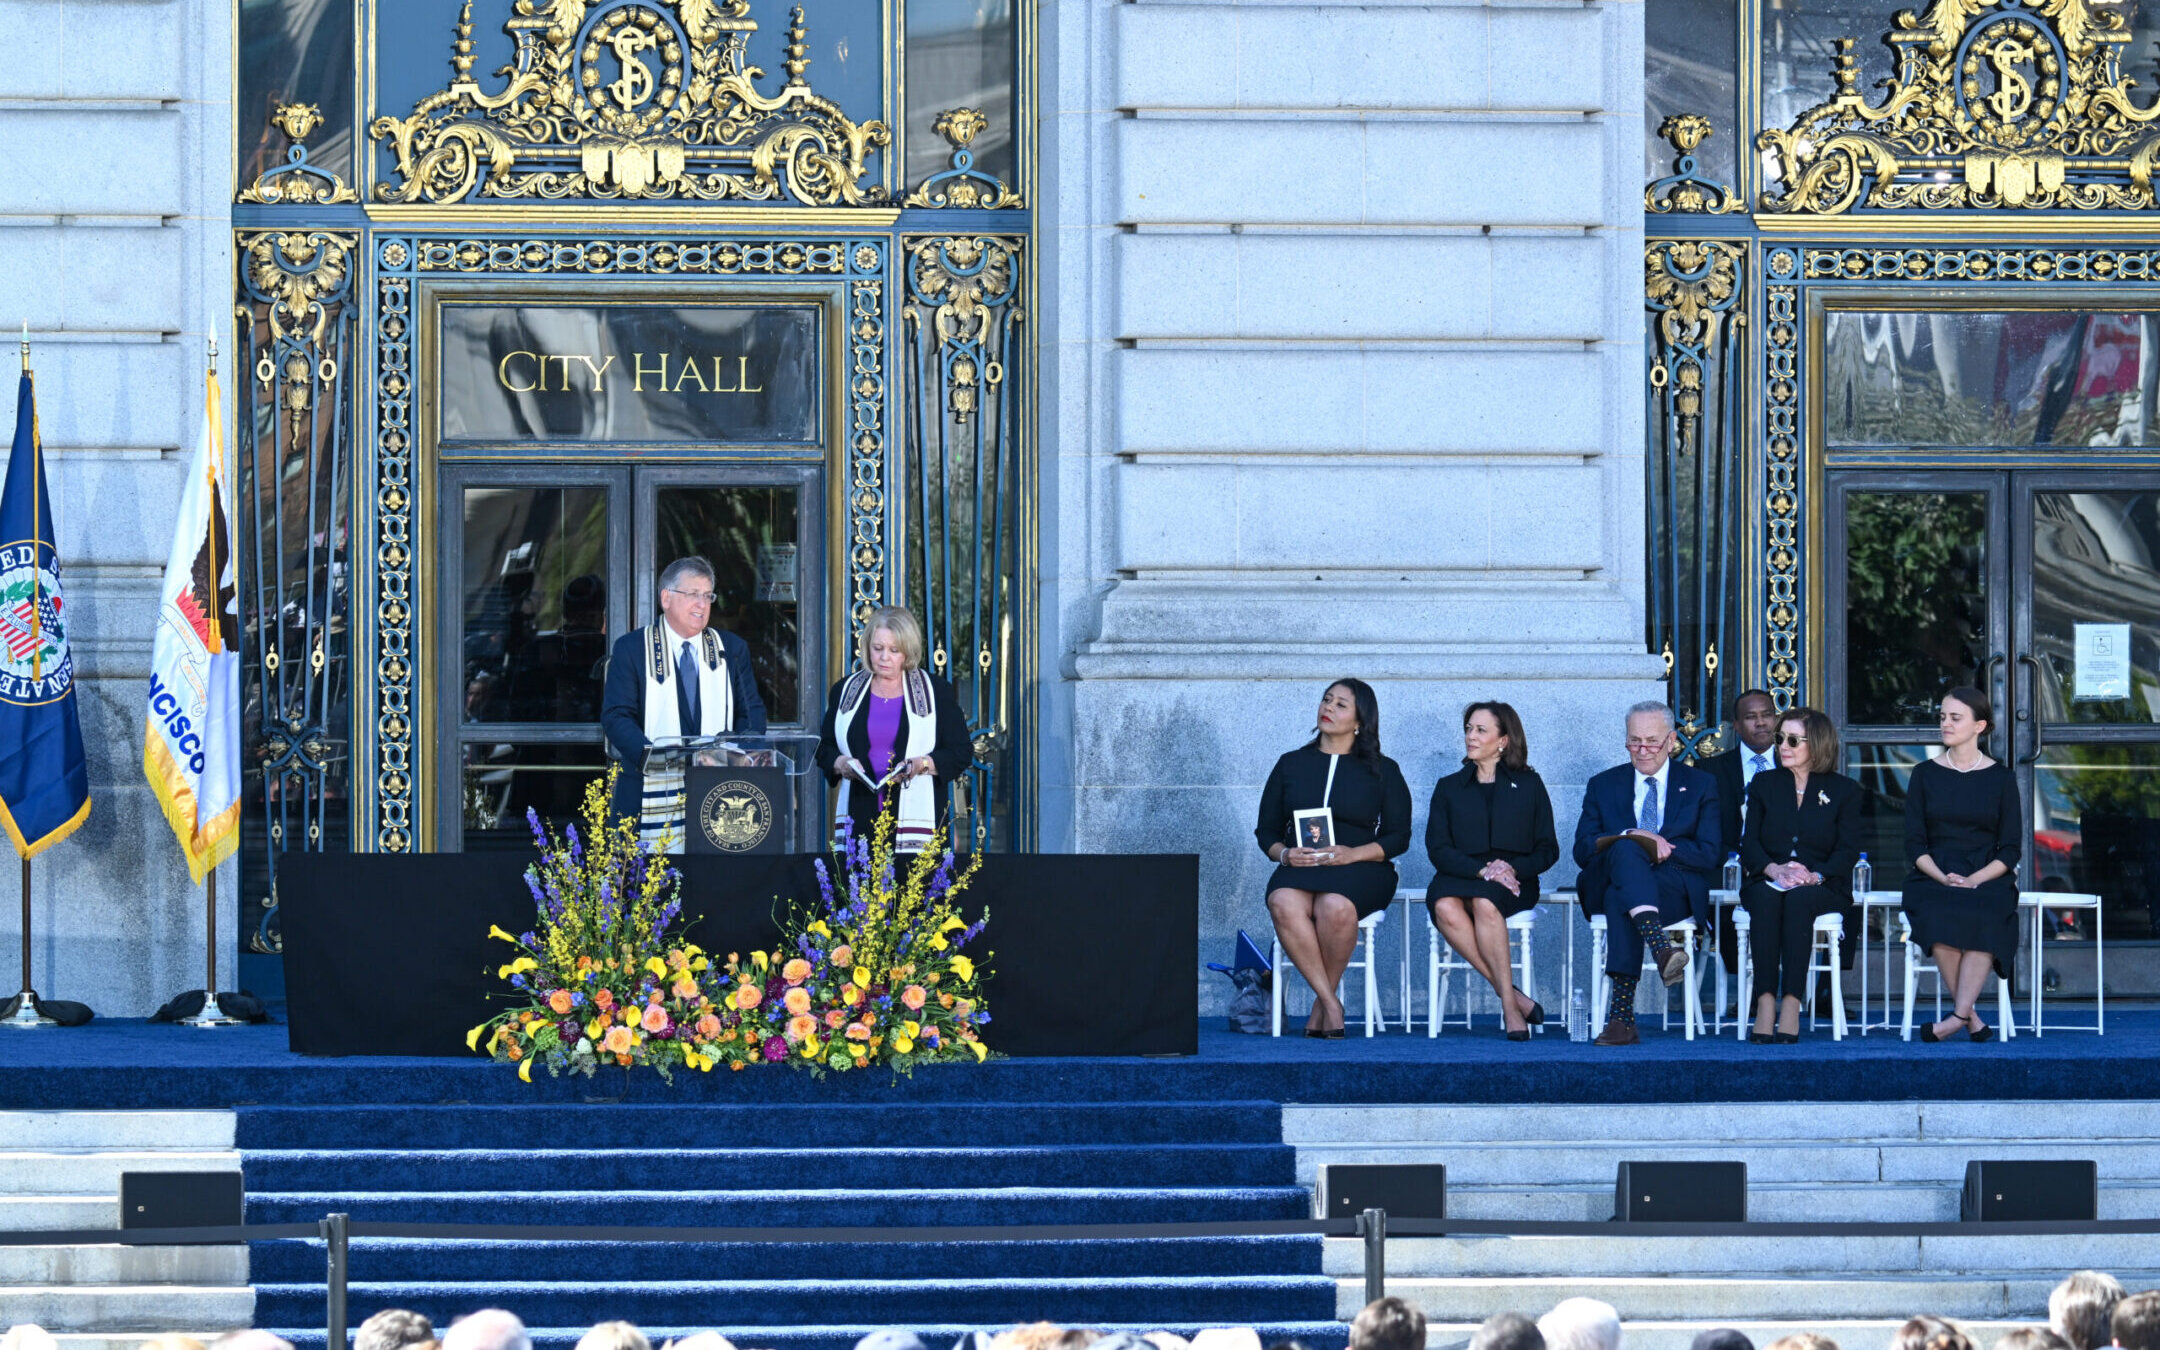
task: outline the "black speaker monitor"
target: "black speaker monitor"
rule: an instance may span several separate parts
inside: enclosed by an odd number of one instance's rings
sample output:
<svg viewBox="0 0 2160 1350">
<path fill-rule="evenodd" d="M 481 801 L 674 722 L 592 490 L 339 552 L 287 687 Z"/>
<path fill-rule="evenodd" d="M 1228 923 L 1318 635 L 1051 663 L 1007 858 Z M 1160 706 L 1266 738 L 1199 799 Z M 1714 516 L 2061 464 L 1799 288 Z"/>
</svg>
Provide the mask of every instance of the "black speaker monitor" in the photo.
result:
<svg viewBox="0 0 2160 1350">
<path fill-rule="evenodd" d="M 123 1172 L 119 1182 L 122 1229 L 238 1226 L 245 1221 L 245 1190 L 241 1171 L 220 1172 Z"/>
<path fill-rule="evenodd" d="M 1966 1167 L 1961 1217 L 1966 1222 L 2090 1221 L 2097 1220 L 2097 1168 L 2093 1160 L 1971 1160 Z"/>
<path fill-rule="evenodd" d="M 1747 1175 L 1745 1162 L 1701 1161 L 1656 1162 L 1624 1161 L 1617 1165 L 1615 1219 L 1632 1222 L 1745 1222 L 1747 1217 Z"/>
<path fill-rule="evenodd" d="M 1441 1220 L 1446 1218 L 1446 1167 L 1441 1164 L 1322 1164 L 1319 1173 L 1324 1218 L 1353 1217 L 1370 1208 L 1382 1209 L 1392 1218 Z"/>
</svg>

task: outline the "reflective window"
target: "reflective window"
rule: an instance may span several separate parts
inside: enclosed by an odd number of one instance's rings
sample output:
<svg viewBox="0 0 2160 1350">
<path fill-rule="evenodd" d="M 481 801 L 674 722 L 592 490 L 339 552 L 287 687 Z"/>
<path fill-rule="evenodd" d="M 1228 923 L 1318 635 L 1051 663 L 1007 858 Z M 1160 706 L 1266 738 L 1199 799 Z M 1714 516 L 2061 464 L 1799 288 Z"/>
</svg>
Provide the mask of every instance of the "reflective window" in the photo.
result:
<svg viewBox="0 0 2160 1350">
<path fill-rule="evenodd" d="M 795 723 L 803 719 L 800 660 L 800 581 L 803 567 L 819 561 L 799 557 L 798 490 L 790 486 L 688 486 L 657 489 L 655 568 L 682 556 L 699 555 L 711 562 L 717 574 L 711 624 L 742 637 L 751 651 L 761 699 L 772 723 Z"/>
<path fill-rule="evenodd" d="M 592 723 L 598 722 L 607 653 L 607 491 L 599 487 L 553 488 L 466 488 L 463 503 L 463 702 L 465 722 Z"/>
<path fill-rule="evenodd" d="M 1953 687 L 1976 684 L 1986 655 L 1987 585 L 1987 495 L 1980 492 L 1853 491 L 1845 498 L 1845 641 L 1843 646 L 1848 722 L 1861 725 L 1935 725 L 1940 696 Z"/>
<path fill-rule="evenodd" d="M 909 0 L 905 7 L 906 183 L 911 186 L 950 166 L 953 146 L 933 128 L 942 113 L 962 106 L 983 112 L 988 122 L 967 147 L 974 157 L 973 169 L 1010 184 L 1015 182 L 1013 77 L 1015 53 L 1011 0 Z"/>
<path fill-rule="evenodd" d="M 2079 314 L 2064 313 L 1892 312 L 1829 312 L 1824 328 L 1823 404 L 1827 443 L 1836 446 L 2160 446 L 2151 407 L 2160 386 L 2160 315 L 2145 313 Z"/>
<path fill-rule="evenodd" d="M 1874 887 L 1891 891 L 1900 888 L 1911 867 L 1905 852 L 1903 826 L 1904 802 L 1912 771 L 1919 763 L 1940 753 L 1940 743 L 1890 745 L 1846 743 L 1844 772 L 1861 785 L 1861 849 L 1868 854 Z"/>
<path fill-rule="evenodd" d="M 2031 653 L 2042 665 L 2039 712 L 2045 721 L 2088 723 L 2160 722 L 2160 493 L 2146 491 L 2032 492 Z"/>
<path fill-rule="evenodd" d="M 1878 81 L 1892 77 L 1894 64 L 1890 49 L 1879 39 L 1891 27 L 1896 6 L 1877 0 L 1765 0 L 1761 14 L 1762 126 L 1788 128 L 1802 113 L 1830 99 L 1836 91 L 1832 73 L 1836 38 L 1854 37 L 1862 74 L 1858 87 L 1872 98 L 1880 97 Z M 1763 152 L 1766 176 L 1771 172 L 1769 152 Z"/>
<path fill-rule="evenodd" d="M 512 744 L 470 743 L 462 746 L 461 815 L 464 847 L 468 850 L 495 848 L 529 851 L 534 846 L 526 813 L 530 808 L 557 830 L 578 818 L 588 784 L 608 773 L 609 765 L 599 742 L 588 744 Z"/>
<path fill-rule="evenodd" d="M 350 0 L 241 0 L 239 11 L 238 102 L 235 114 L 240 186 L 250 185 L 262 171 L 286 163 L 288 139 L 270 123 L 271 114 L 283 103 L 313 104 L 323 120 L 306 138 L 308 161 L 353 183 L 354 84 L 353 11 Z"/>
<path fill-rule="evenodd" d="M 1736 187 L 1737 126 L 1734 70 L 1737 58 L 1736 10 L 1732 0 L 1651 0 L 1645 11 L 1646 182 L 1671 175 L 1676 151 L 1658 132 L 1667 117 L 1690 112 L 1708 117 L 1714 133 L 1695 150 L 1699 176 Z"/>
<path fill-rule="evenodd" d="M 2032 768 L 2035 814 L 2031 864 L 2020 877 L 2027 889 L 2101 895 L 2107 939 L 2149 939 L 2160 935 L 2160 744 L 2049 746 Z M 2044 931 L 2053 940 L 2090 938 L 2090 915 L 2067 910 L 2048 912 Z"/>
</svg>

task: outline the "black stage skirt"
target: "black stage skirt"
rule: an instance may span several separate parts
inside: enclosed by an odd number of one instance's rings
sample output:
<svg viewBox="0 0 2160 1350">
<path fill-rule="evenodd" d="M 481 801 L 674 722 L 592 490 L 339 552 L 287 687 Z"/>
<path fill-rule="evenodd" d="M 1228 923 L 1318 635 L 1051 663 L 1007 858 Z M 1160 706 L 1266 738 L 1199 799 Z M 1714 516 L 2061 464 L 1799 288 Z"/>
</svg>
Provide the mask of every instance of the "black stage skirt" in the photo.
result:
<svg viewBox="0 0 2160 1350">
<path fill-rule="evenodd" d="M 1523 887 L 1520 895 L 1512 894 L 1502 883 L 1482 878 L 1465 878 L 1450 876 L 1436 876 L 1428 888 L 1425 902 L 1429 906 L 1439 899 L 1452 896 L 1467 900 L 1481 897 L 1491 902 L 1504 918 L 1531 910 L 1539 903 L 1539 892 L 1536 879 L 1517 876 Z"/>
<path fill-rule="evenodd" d="M 1996 975 L 2008 979 L 2018 944 L 2018 892 L 2006 877 L 1973 889 L 1953 888 L 1921 877 L 1907 880 L 1903 893 L 1903 907 L 1910 923 L 1914 942 L 1925 952 L 1937 945 L 1991 954 Z"/>
<path fill-rule="evenodd" d="M 1385 909 L 1391 904 L 1398 885 L 1397 870 L 1390 861 L 1366 861 L 1332 866 L 1295 868 L 1279 864 L 1267 883 L 1266 893 L 1287 888 L 1320 894 L 1331 893 L 1341 894 L 1352 901 L 1361 920 Z"/>
</svg>

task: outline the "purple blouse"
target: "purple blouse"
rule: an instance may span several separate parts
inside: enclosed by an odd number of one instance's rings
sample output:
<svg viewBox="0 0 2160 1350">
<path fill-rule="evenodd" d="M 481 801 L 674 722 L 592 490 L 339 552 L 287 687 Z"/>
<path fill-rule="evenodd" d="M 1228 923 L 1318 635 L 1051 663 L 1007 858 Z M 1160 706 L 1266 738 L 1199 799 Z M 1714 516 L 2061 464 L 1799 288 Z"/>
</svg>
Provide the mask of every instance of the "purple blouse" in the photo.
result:
<svg viewBox="0 0 2160 1350">
<path fill-rule="evenodd" d="M 883 780 L 896 761 L 903 718 L 903 697 L 886 698 L 873 693 L 869 704 L 867 730 L 870 769 L 873 780 Z"/>
</svg>

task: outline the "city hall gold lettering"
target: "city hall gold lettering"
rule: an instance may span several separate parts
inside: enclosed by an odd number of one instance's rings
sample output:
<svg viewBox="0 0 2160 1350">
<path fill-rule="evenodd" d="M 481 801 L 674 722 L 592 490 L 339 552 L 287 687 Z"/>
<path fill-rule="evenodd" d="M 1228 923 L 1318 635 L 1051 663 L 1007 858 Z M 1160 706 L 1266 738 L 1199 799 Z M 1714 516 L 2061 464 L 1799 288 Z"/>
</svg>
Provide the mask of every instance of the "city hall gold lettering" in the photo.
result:
<svg viewBox="0 0 2160 1350">
<path fill-rule="evenodd" d="M 629 375 L 633 393 L 657 392 L 676 393 L 691 391 L 720 395 L 765 393 L 763 383 L 753 384 L 746 355 L 706 357 L 660 353 L 631 352 Z M 600 358 L 580 353 L 554 354 L 519 350 L 508 353 L 498 362 L 497 375 L 500 386 L 513 393 L 570 391 L 574 380 L 596 394 L 606 393 L 606 379 L 618 360 L 613 354 Z M 615 370 L 619 382 L 624 372 Z"/>
</svg>

